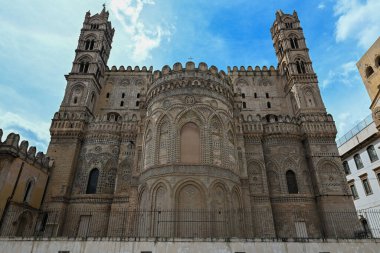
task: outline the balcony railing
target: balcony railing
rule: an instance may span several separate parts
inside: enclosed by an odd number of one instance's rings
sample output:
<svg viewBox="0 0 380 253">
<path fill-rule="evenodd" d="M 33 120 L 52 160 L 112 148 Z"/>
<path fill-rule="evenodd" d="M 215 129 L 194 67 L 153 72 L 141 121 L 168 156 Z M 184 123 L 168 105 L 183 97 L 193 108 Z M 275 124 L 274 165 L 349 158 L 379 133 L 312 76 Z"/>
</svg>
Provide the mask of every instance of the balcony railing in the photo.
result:
<svg viewBox="0 0 380 253">
<path fill-rule="evenodd" d="M 340 147 L 341 146 L 352 138 L 369 125 L 373 122 L 373 119 L 371 114 L 361 121 L 354 127 L 344 135 L 338 139 L 337 140 L 336 142 L 338 147 Z"/>
</svg>

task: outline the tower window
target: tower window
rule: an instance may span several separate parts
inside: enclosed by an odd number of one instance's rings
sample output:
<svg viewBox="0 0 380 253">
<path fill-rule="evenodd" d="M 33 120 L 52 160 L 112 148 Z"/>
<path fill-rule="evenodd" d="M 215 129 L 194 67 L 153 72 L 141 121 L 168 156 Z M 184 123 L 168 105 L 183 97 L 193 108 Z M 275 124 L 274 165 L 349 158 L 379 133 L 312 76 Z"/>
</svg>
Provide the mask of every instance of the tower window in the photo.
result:
<svg viewBox="0 0 380 253">
<path fill-rule="evenodd" d="M 254 93 L 254 98 L 257 98 L 257 93 Z"/>
<path fill-rule="evenodd" d="M 297 71 L 299 74 L 305 74 L 306 72 L 305 64 L 304 61 L 300 60 L 301 59 L 296 59 L 296 63 Z"/>
<path fill-rule="evenodd" d="M 291 46 L 292 49 L 296 49 L 299 48 L 298 41 L 298 39 L 296 38 L 290 38 L 290 42 Z"/>
<path fill-rule="evenodd" d="M 293 28 L 293 24 L 291 23 L 285 23 L 285 27 L 289 29 L 289 28 Z"/>
<path fill-rule="evenodd" d="M 95 75 L 97 79 L 99 78 L 100 74 L 101 73 L 99 67 L 96 72 L 96 75 Z"/>
<path fill-rule="evenodd" d="M 85 50 L 93 50 L 94 48 L 95 40 L 86 40 L 85 45 Z"/>
<path fill-rule="evenodd" d="M 377 56 L 375 60 L 375 64 L 377 68 L 378 67 L 380 66 L 380 56 Z"/>
<path fill-rule="evenodd" d="M 269 102 L 267 102 L 267 108 L 271 108 L 271 103 Z"/>
<path fill-rule="evenodd" d="M 122 96 L 120 97 L 125 98 L 125 93 L 122 93 Z"/>
<path fill-rule="evenodd" d="M 86 194 L 92 194 L 96 193 L 97 183 L 98 183 L 99 171 L 99 170 L 95 168 L 93 169 L 92 169 L 89 175 L 87 187 L 86 192 Z"/>
<path fill-rule="evenodd" d="M 295 173 L 292 170 L 288 170 L 286 173 L 286 177 L 288 192 L 290 194 L 297 194 L 299 193 L 298 188 L 296 177 Z"/>
<path fill-rule="evenodd" d="M 73 103 L 76 104 L 77 104 L 77 97 L 74 97 L 74 99 Z"/>
<path fill-rule="evenodd" d="M 246 102 L 243 102 L 243 108 L 246 108 Z"/>
<path fill-rule="evenodd" d="M 366 75 L 367 78 L 371 76 L 374 72 L 373 68 L 370 66 L 369 65 L 366 69 L 366 73 L 365 71 Z"/>
<path fill-rule="evenodd" d="M 281 57 L 283 54 L 283 49 L 281 44 L 279 41 L 278 46 L 278 47 Z"/>
<path fill-rule="evenodd" d="M 89 62 L 81 62 L 79 68 L 79 72 L 82 73 L 87 73 L 89 68 Z"/>
<path fill-rule="evenodd" d="M 242 93 L 241 95 L 244 100 L 245 97 L 245 93 Z"/>
<path fill-rule="evenodd" d="M 136 107 L 140 106 L 139 105 L 139 101 L 136 101 Z"/>
<path fill-rule="evenodd" d="M 99 29 L 99 24 L 91 24 L 91 29 Z"/>
<path fill-rule="evenodd" d="M 124 101 L 121 101 L 120 106 L 123 107 L 124 105 Z"/>
<path fill-rule="evenodd" d="M 367 148 L 367 152 L 369 156 L 371 162 L 377 161 L 378 159 L 378 157 L 375 149 L 373 145 L 371 145 Z"/>
<path fill-rule="evenodd" d="M 137 93 L 137 96 L 135 97 L 140 98 L 140 93 Z"/>
<path fill-rule="evenodd" d="M 266 93 L 266 98 L 269 98 L 269 93 Z"/>
<path fill-rule="evenodd" d="M 110 97 L 110 93 L 107 93 L 106 96 L 106 98 L 109 98 Z"/>
<path fill-rule="evenodd" d="M 91 103 L 93 103 L 95 98 L 95 94 L 92 94 L 91 101 Z"/>
</svg>

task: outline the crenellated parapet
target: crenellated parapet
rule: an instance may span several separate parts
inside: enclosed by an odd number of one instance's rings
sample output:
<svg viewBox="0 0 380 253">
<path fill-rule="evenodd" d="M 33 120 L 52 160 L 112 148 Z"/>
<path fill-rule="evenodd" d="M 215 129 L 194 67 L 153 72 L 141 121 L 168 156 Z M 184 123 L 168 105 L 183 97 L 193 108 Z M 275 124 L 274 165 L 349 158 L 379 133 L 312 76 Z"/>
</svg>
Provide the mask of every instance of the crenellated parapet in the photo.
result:
<svg viewBox="0 0 380 253">
<path fill-rule="evenodd" d="M 242 65 L 239 69 L 236 65 L 232 67 L 228 66 L 227 68 L 228 72 L 228 75 L 237 76 L 276 76 L 280 75 L 279 71 L 273 66 L 268 67 L 264 65 L 261 69 L 258 65 L 254 69 L 252 66 L 248 66 L 247 69 L 243 66 Z"/>
<path fill-rule="evenodd" d="M 140 67 L 139 66 L 135 66 L 133 69 L 131 66 L 127 66 L 126 69 L 122 64 L 118 69 L 116 66 L 112 66 L 111 69 L 107 66 L 107 71 L 112 72 L 122 72 L 139 73 L 152 73 L 153 71 L 153 67 L 151 66 L 150 65 L 149 69 L 145 66 L 143 66 L 140 70 Z"/>
<path fill-rule="evenodd" d="M 25 140 L 20 142 L 20 137 L 18 134 L 12 133 L 9 134 L 3 142 L 2 138 L 3 132 L 0 128 L 0 155 L 10 155 L 14 157 L 17 157 L 28 163 L 46 171 L 50 169 L 53 165 L 53 161 L 46 155 L 42 152 L 37 152 L 36 147 L 32 146 L 29 147 L 29 142 Z"/>
</svg>

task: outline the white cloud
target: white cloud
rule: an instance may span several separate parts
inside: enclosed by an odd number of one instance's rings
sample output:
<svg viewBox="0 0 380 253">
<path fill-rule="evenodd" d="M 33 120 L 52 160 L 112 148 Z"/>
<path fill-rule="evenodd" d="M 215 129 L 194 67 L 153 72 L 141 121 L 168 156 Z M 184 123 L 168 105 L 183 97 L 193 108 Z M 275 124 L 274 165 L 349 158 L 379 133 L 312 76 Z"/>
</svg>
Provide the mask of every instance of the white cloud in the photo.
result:
<svg viewBox="0 0 380 253">
<path fill-rule="evenodd" d="M 321 86 L 323 89 L 328 87 L 330 84 L 335 83 L 342 83 L 346 85 L 351 85 L 354 81 L 359 79 L 355 61 L 350 61 L 348 62 L 343 64 L 339 66 L 335 69 L 329 71 L 327 78 L 322 81 Z"/>
<path fill-rule="evenodd" d="M 380 0 L 366 0 L 365 2 L 356 0 L 338 0 L 334 8 L 334 12 L 338 19 L 336 23 L 336 41 L 338 42 L 343 41 L 349 38 L 356 40 L 361 47 L 368 49 L 372 44 L 376 40 L 380 33 L 380 24 L 379 20 Z"/>
<path fill-rule="evenodd" d="M 116 18 L 121 24 L 125 32 L 128 34 L 130 43 L 127 47 L 131 50 L 133 59 L 137 61 L 142 61 L 150 57 L 151 50 L 158 47 L 164 37 L 170 38 L 171 34 L 170 30 L 158 24 L 154 27 L 146 27 L 141 17 L 141 12 L 143 11 L 144 5 L 153 5 L 155 4 L 154 0 L 111 0 L 110 8 Z"/>
<path fill-rule="evenodd" d="M 326 6 L 325 3 L 321 2 L 318 6 L 317 8 L 322 10 L 325 9 Z"/>
<path fill-rule="evenodd" d="M 26 120 L 24 117 L 12 112 L 6 112 L 0 111 L 0 126 L 4 132 L 3 141 L 8 134 L 12 132 L 19 134 L 21 138 L 29 141 L 29 146 L 36 146 L 40 149 L 46 150 L 48 141 L 49 143 L 50 137 L 49 130 L 50 124 L 49 122 L 31 121 Z M 28 134 L 23 135 L 23 134 L 19 132 L 19 129 L 23 129 L 27 132 L 31 132 L 35 136 L 28 136 Z"/>
</svg>

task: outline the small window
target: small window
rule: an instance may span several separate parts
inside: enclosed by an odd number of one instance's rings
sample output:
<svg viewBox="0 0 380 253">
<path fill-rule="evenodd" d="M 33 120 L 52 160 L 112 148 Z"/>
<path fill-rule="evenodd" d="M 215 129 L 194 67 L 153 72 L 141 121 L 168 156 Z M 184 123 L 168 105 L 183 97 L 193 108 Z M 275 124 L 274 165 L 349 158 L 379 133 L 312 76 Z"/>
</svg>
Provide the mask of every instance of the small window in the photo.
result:
<svg viewBox="0 0 380 253">
<path fill-rule="evenodd" d="M 269 93 L 266 93 L 266 98 L 269 98 Z"/>
<path fill-rule="evenodd" d="M 377 56 L 376 60 L 375 58 L 375 63 L 376 67 L 379 67 L 380 65 L 380 56 Z"/>
<path fill-rule="evenodd" d="M 77 97 L 74 97 L 74 99 L 73 103 L 76 104 L 77 104 Z"/>
<path fill-rule="evenodd" d="M 291 46 L 292 49 L 296 49 L 299 48 L 298 42 L 297 38 L 290 38 L 290 42 Z"/>
<path fill-rule="evenodd" d="M 368 195 L 372 194 L 372 190 L 369 182 L 367 178 L 363 178 L 365 179 L 362 179 L 363 188 L 364 188 L 366 195 Z"/>
<path fill-rule="evenodd" d="M 246 108 L 246 102 L 243 102 L 243 108 Z"/>
<path fill-rule="evenodd" d="M 358 154 L 354 155 L 354 159 L 357 169 L 360 169 L 364 167 L 360 156 L 361 155 Z"/>
<path fill-rule="evenodd" d="M 288 190 L 289 195 L 290 194 L 297 194 L 299 193 L 298 188 L 296 177 L 296 175 L 292 170 L 288 170 L 286 173 L 286 178 Z"/>
<path fill-rule="evenodd" d="M 121 107 L 125 106 L 124 105 L 124 101 L 121 101 L 120 106 Z"/>
<path fill-rule="evenodd" d="M 271 108 L 271 103 L 269 102 L 267 102 L 267 108 Z"/>
<path fill-rule="evenodd" d="M 94 194 L 96 193 L 98 180 L 99 174 L 99 170 L 95 168 L 93 169 L 92 169 L 89 175 L 87 187 L 86 192 L 86 194 Z"/>
<path fill-rule="evenodd" d="M 367 148 L 367 152 L 369 156 L 371 162 L 377 161 L 378 159 L 378 157 L 375 149 L 373 145 L 371 145 Z"/>
<path fill-rule="evenodd" d="M 254 98 L 257 98 L 257 93 L 254 93 Z"/>
<path fill-rule="evenodd" d="M 110 97 L 110 93 L 107 93 L 106 96 L 106 98 L 109 98 Z"/>
<path fill-rule="evenodd" d="M 91 101 L 91 103 L 93 103 L 95 98 L 95 94 L 92 94 Z"/>
<path fill-rule="evenodd" d="M 242 93 L 241 95 L 244 100 L 245 97 L 245 93 Z"/>
<path fill-rule="evenodd" d="M 136 101 L 136 107 L 140 106 L 139 105 L 139 101 Z"/>
<path fill-rule="evenodd" d="M 351 173 L 351 172 L 347 161 L 344 161 L 343 164 L 344 171 L 346 175 L 352 174 Z"/>
<path fill-rule="evenodd" d="M 359 198 L 356 188 L 354 184 L 351 184 L 350 187 L 351 192 L 354 199 L 358 199 Z"/>
<path fill-rule="evenodd" d="M 297 59 L 296 62 L 297 72 L 300 74 L 305 74 L 306 72 L 305 64 L 304 61 L 303 61 L 299 59 Z"/>
<path fill-rule="evenodd" d="M 373 68 L 370 66 L 369 65 L 366 69 L 365 74 L 366 72 L 366 76 L 367 78 L 371 76 L 374 72 Z"/>
<path fill-rule="evenodd" d="M 140 93 L 137 93 L 137 96 L 135 97 L 140 98 Z"/>
<path fill-rule="evenodd" d="M 24 202 L 28 203 L 30 199 L 31 192 L 33 184 L 33 181 L 31 180 L 29 180 L 26 185 L 25 187 L 25 191 L 23 201 Z"/>
<path fill-rule="evenodd" d="M 122 96 L 120 97 L 125 98 L 125 93 L 122 93 Z"/>
</svg>

